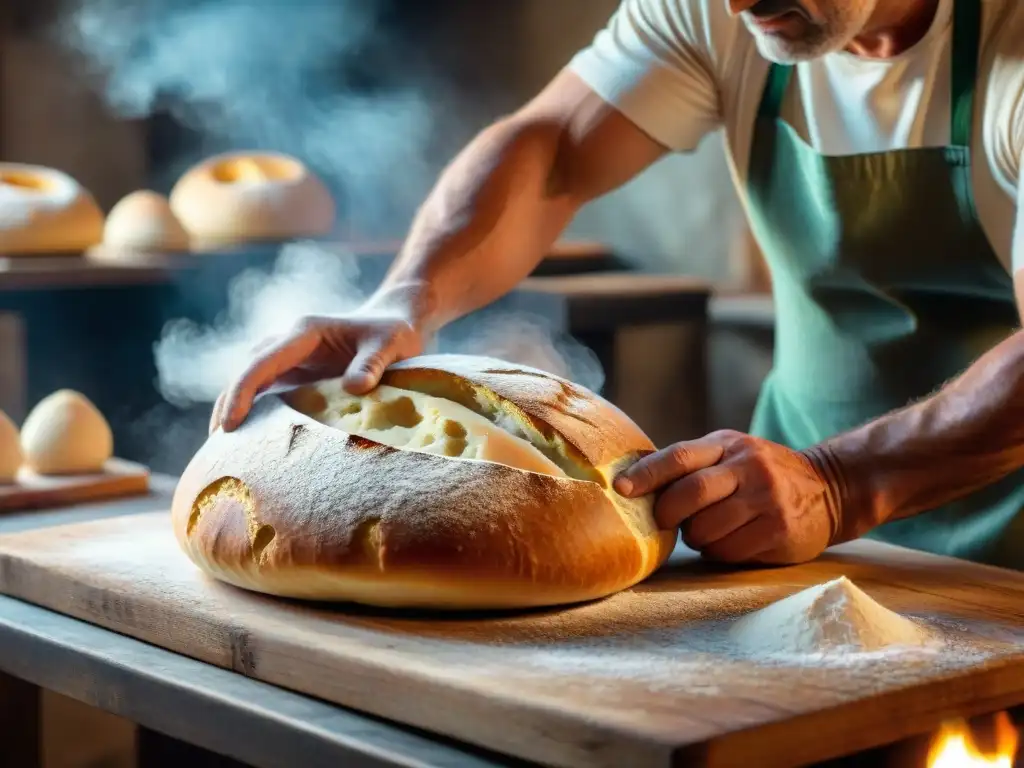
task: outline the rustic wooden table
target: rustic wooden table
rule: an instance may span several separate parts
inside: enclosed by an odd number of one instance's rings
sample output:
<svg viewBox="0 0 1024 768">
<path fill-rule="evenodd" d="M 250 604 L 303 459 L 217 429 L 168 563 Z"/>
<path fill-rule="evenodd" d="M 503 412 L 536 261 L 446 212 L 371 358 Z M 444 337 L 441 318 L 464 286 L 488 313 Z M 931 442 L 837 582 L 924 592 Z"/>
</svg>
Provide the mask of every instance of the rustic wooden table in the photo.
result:
<svg viewBox="0 0 1024 768">
<path fill-rule="evenodd" d="M 140 768 L 190 764 L 196 768 L 250 765 L 259 768 L 285 768 L 345 765 L 349 768 L 393 766 L 442 766 L 446 768 L 473 768 L 515 764 L 511 760 L 334 706 L 229 672 L 11 598 L 0 596 L 0 731 L 5 737 L 0 763 L 5 768 L 41 768 L 40 690 L 47 689 L 123 717 L 138 725 L 137 751 Z M 163 509 L 168 507 L 175 479 L 156 475 L 150 496 L 56 510 L 0 515 L 0 534 Z"/>
</svg>

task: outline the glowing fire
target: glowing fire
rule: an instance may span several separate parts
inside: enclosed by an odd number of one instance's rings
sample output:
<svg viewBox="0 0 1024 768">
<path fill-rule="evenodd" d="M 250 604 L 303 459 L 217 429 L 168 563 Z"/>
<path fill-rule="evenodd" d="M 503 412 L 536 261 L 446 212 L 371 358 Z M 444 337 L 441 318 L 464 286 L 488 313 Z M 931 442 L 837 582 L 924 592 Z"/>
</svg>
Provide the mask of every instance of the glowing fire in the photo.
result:
<svg viewBox="0 0 1024 768">
<path fill-rule="evenodd" d="M 967 723 L 961 720 L 951 722 L 944 725 L 933 740 L 928 757 L 927 768 L 1013 768 L 1018 746 L 1019 737 L 1016 728 L 1007 713 L 1003 712 L 995 717 L 995 752 L 985 753 L 977 745 Z"/>
</svg>

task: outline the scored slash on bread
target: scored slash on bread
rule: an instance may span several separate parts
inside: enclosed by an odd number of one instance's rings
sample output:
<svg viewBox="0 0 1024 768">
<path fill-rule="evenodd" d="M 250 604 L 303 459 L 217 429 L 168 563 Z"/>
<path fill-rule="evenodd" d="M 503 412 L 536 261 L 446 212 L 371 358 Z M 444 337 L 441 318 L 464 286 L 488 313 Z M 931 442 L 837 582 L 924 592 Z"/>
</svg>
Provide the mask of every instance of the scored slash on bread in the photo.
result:
<svg viewBox="0 0 1024 768">
<path fill-rule="evenodd" d="M 382 606 L 460 609 L 520 608 L 574 603 L 603 597 L 638 583 L 659 567 L 672 551 L 677 533 L 656 528 L 652 498 L 626 499 L 611 489 L 616 472 L 655 448 L 647 436 L 624 413 L 599 396 L 564 379 L 535 369 L 483 357 L 429 354 L 390 366 L 377 390 L 362 398 L 346 394 L 335 380 L 261 398 L 241 429 L 212 434 L 185 470 L 175 494 L 172 511 L 175 534 L 184 552 L 206 573 L 237 586 L 273 595 L 320 600 L 351 601 Z"/>
</svg>

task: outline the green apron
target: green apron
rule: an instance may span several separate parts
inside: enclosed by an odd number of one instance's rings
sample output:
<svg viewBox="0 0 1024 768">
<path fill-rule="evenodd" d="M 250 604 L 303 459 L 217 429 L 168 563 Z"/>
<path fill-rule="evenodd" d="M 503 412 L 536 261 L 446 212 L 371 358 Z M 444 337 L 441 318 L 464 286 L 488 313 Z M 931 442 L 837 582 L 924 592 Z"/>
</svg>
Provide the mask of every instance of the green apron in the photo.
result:
<svg viewBox="0 0 1024 768">
<path fill-rule="evenodd" d="M 754 131 L 748 182 L 750 223 L 771 270 L 776 310 L 776 343 L 773 368 L 762 388 L 750 432 L 800 450 L 930 394 L 1019 327 L 1012 280 L 991 247 L 980 225 L 973 199 L 970 158 L 973 106 L 981 26 L 980 0 L 956 0 L 952 52 L 952 146 L 835 157 L 818 154 L 780 119 L 780 106 L 794 68 L 775 64 L 771 67 Z M 870 537 L 927 551 L 1024 569 L 1024 472 L 1019 472 L 970 496 L 936 510 L 881 526 Z"/>
</svg>

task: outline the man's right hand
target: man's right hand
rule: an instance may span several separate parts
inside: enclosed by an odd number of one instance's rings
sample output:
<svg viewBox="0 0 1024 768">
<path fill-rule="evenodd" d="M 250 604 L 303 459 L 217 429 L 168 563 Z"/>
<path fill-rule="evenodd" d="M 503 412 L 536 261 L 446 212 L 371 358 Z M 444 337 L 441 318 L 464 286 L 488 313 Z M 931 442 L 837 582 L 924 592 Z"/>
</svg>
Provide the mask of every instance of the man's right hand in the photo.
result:
<svg viewBox="0 0 1024 768">
<path fill-rule="evenodd" d="M 391 314 L 363 310 L 351 315 L 336 317 L 307 316 L 298 321 L 288 333 L 267 340 L 257 347 L 253 359 L 218 398 L 214 406 L 209 427 L 211 433 L 221 426 L 226 432 L 237 428 L 246 418 L 257 396 L 275 384 L 298 385 L 328 378 L 343 377 L 343 387 L 353 394 L 364 394 L 377 386 L 385 369 L 393 362 L 420 354 L 424 345 L 424 338 L 405 318 Z"/>
</svg>

